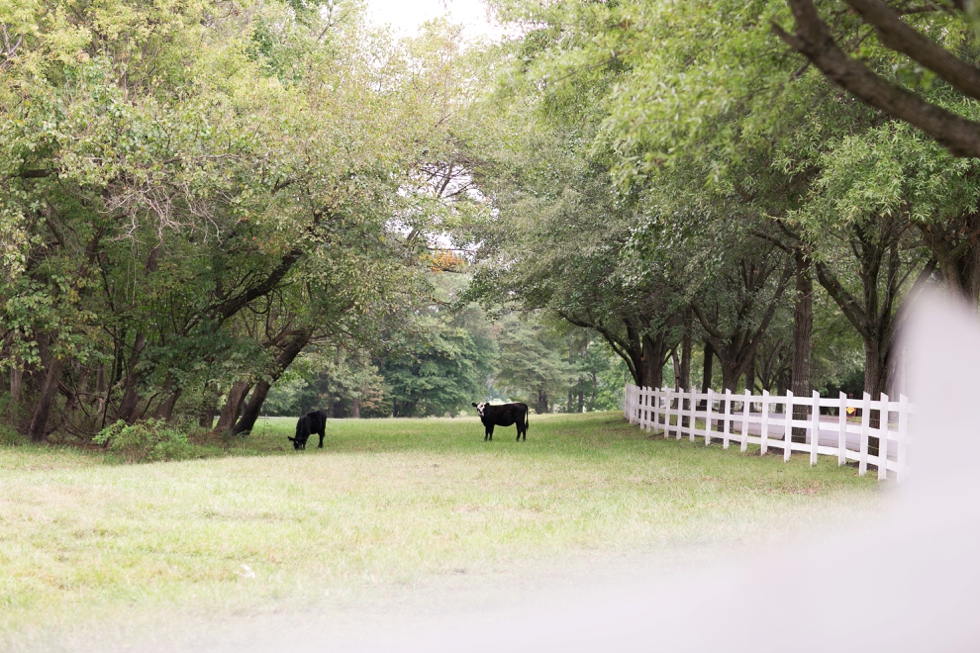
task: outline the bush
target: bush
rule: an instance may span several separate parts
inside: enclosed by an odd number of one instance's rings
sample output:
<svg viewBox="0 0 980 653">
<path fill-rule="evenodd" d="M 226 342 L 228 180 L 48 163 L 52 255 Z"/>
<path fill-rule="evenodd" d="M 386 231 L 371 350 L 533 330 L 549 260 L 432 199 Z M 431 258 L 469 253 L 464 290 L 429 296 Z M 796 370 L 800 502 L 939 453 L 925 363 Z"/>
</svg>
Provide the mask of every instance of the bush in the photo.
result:
<svg viewBox="0 0 980 653">
<path fill-rule="evenodd" d="M 10 403 L 10 394 L 0 394 L 0 445 L 10 446 L 15 445 L 20 445 L 26 443 L 26 438 L 17 432 L 15 425 L 18 421 L 20 416 L 18 410 Z"/>
<path fill-rule="evenodd" d="M 187 459 L 193 456 L 194 449 L 183 432 L 175 429 L 167 429 L 164 420 L 150 420 L 130 425 L 120 420 L 102 430 L 95 438 L 95 442 L 106 447 L 111 452 L 121 455 L 129 463 Z"/>
<path fill-rule="evenodd" d="M 13 428 L 5 424 L 0 423 L 0 445 L 5 446 L 11 446 L 26 444 L 26 438 L 20 434 Z"/>
</svg>

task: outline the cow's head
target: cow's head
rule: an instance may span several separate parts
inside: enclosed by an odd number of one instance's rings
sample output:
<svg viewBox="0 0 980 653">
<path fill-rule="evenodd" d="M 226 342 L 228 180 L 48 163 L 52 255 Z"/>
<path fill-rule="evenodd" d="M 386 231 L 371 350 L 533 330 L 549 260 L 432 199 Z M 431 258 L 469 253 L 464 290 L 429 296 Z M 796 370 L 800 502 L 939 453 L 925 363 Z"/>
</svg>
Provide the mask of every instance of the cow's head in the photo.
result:
<svg viewBox="0 0 980 653">
<path fill-rule="evenodd" d="M 482 418 L 484 415 L 484 410 L 487 404 L 483 402 L 478 403 L 471 403 L 477 410 L 478 416 Z"/>
<path fill-rule="evenodd" d="M 292 441 L 295 450 L 300 450 L 301 448 L 305 448 L 306 438 L 296 437 L 297 438 L 287 436 L 288 440 Z"/>
</svg>

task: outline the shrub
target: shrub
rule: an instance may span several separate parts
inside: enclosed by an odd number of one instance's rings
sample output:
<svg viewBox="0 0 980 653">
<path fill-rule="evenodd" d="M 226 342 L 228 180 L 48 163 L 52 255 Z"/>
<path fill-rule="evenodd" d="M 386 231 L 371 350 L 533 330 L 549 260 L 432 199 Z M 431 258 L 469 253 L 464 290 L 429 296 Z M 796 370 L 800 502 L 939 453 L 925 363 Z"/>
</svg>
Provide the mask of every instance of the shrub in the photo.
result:
<svg viewBox="0 0 980 653">
<path fill-rule="evenodd" d="M 8 446 L 21 445 L 26 442 L 26 438 L 20 434 L 12 427 L 2 423 L 0 423 L 0 445 Z"/>
<path fill-rule="evenodd" d="M 20 445 L 26 443 L 26 438 L 17 432 L 15 425 L 20 417 L 19 412 L 15 406 L 11 405 L 9 394 L 0 394 L 0 445 Z"/>
<path fill-rule="evenodd" d="M 106 447 L 110 451 L 120 455 L 129 463 L 187 459 L 193 455 L 194 447 L 189 443 L 185 434 L 179 430 L 167 428 L 164 420 L 150 420 L 130 425 L 120 420 L 102 430 L 95 438 L 95 442 Z"/>
</svg>

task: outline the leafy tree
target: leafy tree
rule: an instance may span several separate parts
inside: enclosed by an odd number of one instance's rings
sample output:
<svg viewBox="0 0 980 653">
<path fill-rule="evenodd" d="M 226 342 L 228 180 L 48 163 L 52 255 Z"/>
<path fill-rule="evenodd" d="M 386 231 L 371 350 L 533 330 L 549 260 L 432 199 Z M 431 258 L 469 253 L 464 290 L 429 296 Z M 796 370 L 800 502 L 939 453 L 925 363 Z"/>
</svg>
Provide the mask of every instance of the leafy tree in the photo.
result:
<svg viewBox="0 0 980 653">
<path fill-rule="evenodd" d="M 248 11 L 230 11 L 210 0 L 149 5 L 129 0 L 4 4 L 0 16 L 6 34 L 14 36 L 2 57 L 6 83 L 0 93 L 0 216 L 3 275 L 0 279 L 0 341 L 14 399 L 22 408 L 22 429 L 34 440 L 44 439 L 54 427 L 87 440 L 108 422 L 172 417 L 179 412 L 207 413 L 218 391 L 228 392 L 226 428 L 248 432 L 269 388 L 308 343 L 336 337 L 374 319 L 398 281 L 400 291 L 414 292 L 423 251 L 390 219 L 412 200 L 405 193 L 427 148 L 446 139 L 442 126 L 462 83 L 446 73 L 456 47 L 451 32 L 434 30 L 405 47 L 363 30 L 356 6 L 342 3 L 270 2 Z"/>
<path fill-rule="evenodd" d="M 491 327 L 481 310 L 465 301 L 461 292 L 466 278 L 434 271 L 430 276 L 432 291 L 425 302 L 404 308 L 397 327 L 387 329 L 380 345 L 373 350 L 375 362 L 384 381 L 386 395 L 392 402 L 392 415 L 396 417 L 457 415 L 472 402 L 486 396 L 498 356 L 497 343 Z"/>
<path fill-rule="evenodd" d="M 552 412 L 562 397 L 576 380 L 577 372 L 572 362 L 568 361 L 567 348 L 563 338 L 543 324 L 536 324 L 521 320 L 512 315 L 500 323 L 499 345 L 500 349 L 499 371 L 494 378 L 494 385 L 503 389 L 513 398 L 517 398 L 533 407 L 536 412 L 540 414 Z"/>
</svg>

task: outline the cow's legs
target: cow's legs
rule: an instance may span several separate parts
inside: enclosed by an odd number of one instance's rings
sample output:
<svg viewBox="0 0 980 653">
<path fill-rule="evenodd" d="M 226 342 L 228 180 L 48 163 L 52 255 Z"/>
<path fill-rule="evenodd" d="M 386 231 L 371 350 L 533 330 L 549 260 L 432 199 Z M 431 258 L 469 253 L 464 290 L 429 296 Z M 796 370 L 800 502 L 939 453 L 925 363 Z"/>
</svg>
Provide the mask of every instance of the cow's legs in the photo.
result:
<svg viewBox="0 0 980 653">
<path fill-rule="evenodd" d="M 319 435 L 319 443 L 318 448 L 323 448 L 323 444 L 325 433 L 326 432 L 321 432 L 317 435 Z"/>
</svg>

